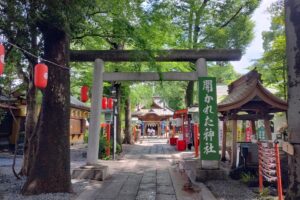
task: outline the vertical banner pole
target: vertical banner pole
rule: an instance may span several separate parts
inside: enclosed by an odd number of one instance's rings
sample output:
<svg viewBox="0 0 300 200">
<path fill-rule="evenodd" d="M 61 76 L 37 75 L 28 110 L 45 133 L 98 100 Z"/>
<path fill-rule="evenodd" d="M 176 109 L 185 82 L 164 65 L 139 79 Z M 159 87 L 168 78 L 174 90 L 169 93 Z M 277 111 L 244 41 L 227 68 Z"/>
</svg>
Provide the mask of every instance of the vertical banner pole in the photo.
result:
<svg viewBox="0 0 300 200">
<path fill-rule="evenodd" d="M 135 143 L 136 140 L 136 127 L 134 125 L 133 130 L 133 139 Z"/>
<path fill-rule="evenodd" d="M 261 193 L 263 190 L 263 183 L 262 168 L 262 154 L 261 143 L 258 143 L 258 154 L 259 160 L 258 158 L 259 164 L 259 192 Z"/>
<path fill-rule="evenodd" d="M 114 114 L 114 135 L 113 133 L 114 137 L 113 140 L 114 138 L 113 145 L 113 158 L 115 161 L 116 155 L 116 137 L 117 133 L 116 135 L 117 129 L 116 125 L 117 127 L 117 118 L 116 120 L 117 117 L 115 113 Z"/>
<path fill-rule="evenodd" d="M 199 151 L 198 136 L 198 124 L 195 123 L 194 126 L 194 142 L 195 156 L 196 158 L 199 157 Z"/>
<path fill-rule="evenodd" d="M 278 141 L 276 141 L 274 146 L 275 150 L 276 162 L 276 166 L 277 182 L 278 198 L 279 200 L 283 200 L 282 189 L 281 172 L 280 160 L 280 156 L 278 146 Z"/>
<path fill-rule="evenodd" d="M 110 127 L 111 127 L 110 123 L 107 123 L 106 126 L 107 131 L 106 129 L 107 137 L 107 142 L 106 155 L 107 157 L 110 156 Z"/>
</svg>

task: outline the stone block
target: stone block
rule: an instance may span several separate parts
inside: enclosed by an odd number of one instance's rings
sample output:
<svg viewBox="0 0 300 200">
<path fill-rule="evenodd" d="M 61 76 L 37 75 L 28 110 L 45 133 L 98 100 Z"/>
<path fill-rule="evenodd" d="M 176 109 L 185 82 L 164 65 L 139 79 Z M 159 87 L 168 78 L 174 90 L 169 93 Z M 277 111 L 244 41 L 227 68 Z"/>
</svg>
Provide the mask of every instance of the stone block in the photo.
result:
<svg viewBox="0 0 300 200">
<path fill-rule="evenodd" d="M 214 169 L 212 170 L 218 169 L 220 168 L 219 163 L 221 161 L 217 160 L 202 160 L 202 163 L 201 168 L 204 169 Z"/>
<path fill-rule="evenodd" d="M 195 168 L 193 173 L 195 177 L 195 180 L 201 182 L 205 182 L 211 180 L 226 180 L 228 178 L 228 174 L 225 170 L 219 169 L 209 169 Z"/>
<path fill-rule="evenodd" d="M 107 166 L 99 165 L 86 165 L 79 168 L 74 169 L 72 173 L 72 179 L 85 179 L 103 181 L 107 177 L 108 173 L 108 168 Z"/>
</svg>

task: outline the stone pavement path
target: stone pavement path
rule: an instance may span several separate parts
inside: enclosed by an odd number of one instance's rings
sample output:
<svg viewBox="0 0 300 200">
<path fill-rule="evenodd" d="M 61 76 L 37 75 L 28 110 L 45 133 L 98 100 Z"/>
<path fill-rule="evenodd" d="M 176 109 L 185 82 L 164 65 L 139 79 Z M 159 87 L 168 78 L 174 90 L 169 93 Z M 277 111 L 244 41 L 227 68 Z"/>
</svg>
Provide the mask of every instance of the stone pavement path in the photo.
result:
<svg viewBox="0 0 300 200">
<path fill-rule="evenodd" d="M 147 139 L 143 139 L 140 144 L 131 145 L 125 146 L 124 151 L 125 153 L 121 160 L 115 161 L 101 161 L 101 164 L 109 166 L 109 172 L 110 176 L 104 181 L 95 183 L 91 188 L 86 189 L 85 192 L 81 193 L 77 200 L 85 199 L 100 200 L 178 200 L 182 200 L 183 198 L 179 197 L 182 191 L 175 191 L 176 187 L 178 189 L 177 180 L 174 184 L 172 177 L 174 173 L 170 173 L 171 165 L 174 164 L 174 159 L 177 159 L 178 152 L 175 151 L 174 147 L 168 144 L 166 139 L 149 138 Z M 194 197 L 189 198 L 183 199 L 199 199 Z M 178 187 L 181 190 L 182 186 Z"/>
</svg>

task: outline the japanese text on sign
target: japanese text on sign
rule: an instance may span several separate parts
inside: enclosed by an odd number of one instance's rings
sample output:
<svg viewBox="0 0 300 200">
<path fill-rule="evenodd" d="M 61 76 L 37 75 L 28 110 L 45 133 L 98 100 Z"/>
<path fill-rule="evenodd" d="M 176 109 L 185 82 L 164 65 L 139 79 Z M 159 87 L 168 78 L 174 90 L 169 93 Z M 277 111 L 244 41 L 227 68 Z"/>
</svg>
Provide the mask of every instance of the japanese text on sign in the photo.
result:
<svg viewBox="0 0 300 200">
<path fill-rule="evenodd" d="M 216 82 L 215 78 L 211 77 L 199 77 L 199 116 L 200 122 L 199 120 L 200 126 L 200 144 L 201 160 L 219 160 L 219 156 L 218 133 L 218 121 L 217 114 L 216 91 Z"/>
</svg>

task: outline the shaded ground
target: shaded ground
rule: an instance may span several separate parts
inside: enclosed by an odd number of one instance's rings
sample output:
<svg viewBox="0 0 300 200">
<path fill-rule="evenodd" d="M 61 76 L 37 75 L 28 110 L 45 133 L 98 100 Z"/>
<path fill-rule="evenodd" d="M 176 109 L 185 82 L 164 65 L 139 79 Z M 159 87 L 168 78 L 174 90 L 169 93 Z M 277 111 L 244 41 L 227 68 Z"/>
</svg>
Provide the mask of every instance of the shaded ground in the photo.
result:
<svg viewBox="0 0 300 200">
<path fill-rule="evenodd" d="M 104 165 L 108 165 L 111 176 L 107 178 L 104 182 L 96 183 L 92 186 L 90 190 L 87 190 L 80 195 L 77 199 L 87 199 L 100 200 L 104 199 L 109 200 L 117 199 L 124 200 L 140 200 L 145 199 L 152 200 L 179 200 L 200 199 L 200 190 L 195 189 L 191 191 L 184 190 L 184 186 L 188 183 L 188 180 L 184 173 L 181 173 L 178 168 L 178 161 L 180 158 L 180 153 L 175 151 L 174 147 L 167 144 L 167 140 L 165 139 L 147 138 L 149 139 L 143 139 L 140 144 L 128 146 L 129 145 L 124 146 L 124 154 L 120 160 L 116 161 L 101 161 L 100 163 Z"/>
<path fill-rule="evenodd" d="M 115 161 L 111 160 L 102 160 L 98 163 L 109 166 L 109 177 L 104 181 L 94 181 L 78 180 L 72 179 L 74 194 L 68 194 L 63 193 L 53 194 L 46 194 L 35 196 L 25 197 L 18 194 L 25 180 L 18 180 L 13 176 L 11 168 L 12 160 L 12 155 L 0 154 L 0 199 L 19 200 L 70 200 L 113 200 L 117 199 L 128 200 L 141 200 L 145 199 L 162 200 L 195 200 L 200 199 L 209 200 L 213 199 L 226 200 L 232 200 L 257 199 L 257 195 L 252 192 L 249 188 L 237 181 L 230 180 L 222 181 L 218 180 L 205 183 L 191 183 L 186 175 L 187 170 L 185 170 L 182 163 L 184 159 L 193 159 L 194 155 L 193 152 L 176 152 L 174 146 L 169 145 L 166 139 L 159 139 L 152 137 L 143 139 L 134 145 L 123 145 L 123 152 Z M 86 160 L 86 145 L 79 145 L 71 147 L 71 168 L 73 169 L 84 165 Z M 17 157 L 16 170 L 18 171 L 21 165 L 22 157 Z M 207 185 L 215 196 L 212 195 L 205 185 Z"/>
</svg>

